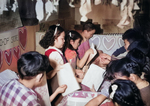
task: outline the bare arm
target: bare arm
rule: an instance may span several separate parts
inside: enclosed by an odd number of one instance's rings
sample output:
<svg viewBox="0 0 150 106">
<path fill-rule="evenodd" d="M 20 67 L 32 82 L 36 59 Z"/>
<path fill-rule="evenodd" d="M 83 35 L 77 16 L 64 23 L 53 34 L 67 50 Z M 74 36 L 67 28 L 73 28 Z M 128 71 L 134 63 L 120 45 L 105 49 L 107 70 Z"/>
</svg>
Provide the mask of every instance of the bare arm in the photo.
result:
<svg viewBox="0 0 150 106">
<path fill-rule="evenodd" d="M 90 55 L 90 54 L 94 53 L 94 52 L 91 48 L 87 50 L 82 58 L 83 59 L 78 60 L 80 59 L 77 59 L 77 65 L 79 68 L 83 68 L 83 67 L 86 63 Z"/>
<path fill-rule="evenodd" d="M 99 94 L 101 95 L 99 95 L 88 102 L 85 106 L 97 106 L 101 104 L 107 97 L 103 95 Z"/>
<path fill-rule="evenodd" d="M 60 86 L 56 89 L 56 90 L 50 97 L 50 101 L 52 102 L 56 96 L 60 93 L 66 92 L 65 91 L 67 87 L 67 85 L 62 85 Z"/>
</svg>

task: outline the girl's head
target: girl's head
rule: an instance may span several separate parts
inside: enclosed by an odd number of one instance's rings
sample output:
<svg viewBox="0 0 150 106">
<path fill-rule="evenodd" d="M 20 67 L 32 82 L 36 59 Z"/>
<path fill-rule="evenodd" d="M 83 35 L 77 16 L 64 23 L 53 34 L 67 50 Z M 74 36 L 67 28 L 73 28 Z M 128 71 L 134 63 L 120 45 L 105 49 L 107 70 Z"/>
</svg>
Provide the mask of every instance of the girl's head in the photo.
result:
<svg viewBox="0 0 150 106">
<path fill-rule="evenodd" d="M 68 48 L 72 50 L 77 50 L 78 48 L 78 47 L 83 39 L 82 37 L 77 31 L 71 30 L 72 31 L 68 31 L 66 34 L 65 41 L 65 48 Z"/>
<path fill-rule="evenodd" d="M 148 57 L 146 57 L 146 56 L 143 52 L 136 48 L 134 49 L 133 49 L 130 51 L 128 53 L 126 57 L 130 58 L 133 62 L 135 62 L 139 64 L 141 73 L 140 72 L 136 73 L 138 76 L 141 76 L 142 71 L 145 75 L 144 78 L 148 81 L 150 82 L 150 62 Z"/>
<path fill-rule="evenodd" d="M 55 46 L 55 47 L 60 49 L 61 48 L 63 47 L 65 40 L 64 41 L 65 34 L 64 29 L 62 27 L 54 25 L 53 25 L 51 26 L 50 26 L 48 30 L 45 34 L 44 37 L 40 40 L 39 44 L 45 49 L 46 49 L 50 46 Z"/>
<path fill-rule="evenodd" d="M 115 60 L 110 63 L 106 68 L 106 78 L 110 79 L 108 80 L 117 79 L 128 79 L 130 78 L 130 74 L 135 74 L 140 77 L 142 73 L 143 72 L 139 69 L 141 69 L 138 63 L 133 62 L 132 60 L 126 57 L 124 58 L 123 58 L 119 60 Z"/>
<path fill-rule="evenodd" d="M 90 22 L 86 22 L 83 26 L 82 31 L 84 34 L 83 36 L 88 39 L 92 37 L 96 30 L 95 25 L 94 24 Z"/>
<path fill-rule="evenodd" d="M 134 82 L 133 82 L 129 80 L 123 80 L 119 79 L 115 81 L 114 81 L 113 85 L 112 83 L 109 89 L 110 97 L 115 105 L 118 106 L 144 106 L 144 104 L 141 97 L 139 89 L 137 87 Z"/>
</svg>

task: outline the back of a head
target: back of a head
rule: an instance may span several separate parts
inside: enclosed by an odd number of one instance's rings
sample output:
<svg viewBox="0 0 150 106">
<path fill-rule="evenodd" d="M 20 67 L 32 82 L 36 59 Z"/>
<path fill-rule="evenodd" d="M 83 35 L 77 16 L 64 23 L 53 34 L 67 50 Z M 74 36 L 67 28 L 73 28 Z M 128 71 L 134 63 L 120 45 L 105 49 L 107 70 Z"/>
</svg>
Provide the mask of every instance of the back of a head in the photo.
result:
<svg viewBox="0 0 150 106">
<path fill-rule="evenodd" d="M 34 51 L 30 51 L 32 52 L 28 52 L 26 53 L 21 55 L 20 59 L 18 59 L 17 64 L 18 72 L 21 79 L 31 79 L 35 76 L 41 73 L 43 73 L 47 71 L 50 65 L 48 57 L 46 57 L 46 56 Z"/>
<path fill-rule="evenodd" d="M 113 103 L 117 103 L 120 106 L 144 106 L 144 104 L 141 97 L 139 89 L 137 87 L 134 82 L 133 82 L 129 80 L 123 80 L 119 79 L 115 81 L 114 80 L 114 84 L 113 82 L 109 89 L 110 97 L 112 99 Z"/>
<path fill-rule="evenodd" d="M 106 70 L 106 75 L 105 75 L 108 80 L 112 80 L 116 78 L 116 74 L 118 76 L 119 74 L 120 77 L 125 76 L 129 77 L 130 75 L 130 74 L 127 70 L 127 69 L 126 65 L 132 61 L 128 58 L 121 58 L 123 59 L 115 60 L 112 61 L 107 65 Z"/>
<path fill-rule="evenodd" d="M 83 26 L 82 31 L 87 30 L 87 31 L 96 30 L 95 25 L 91 22 L 87 22 L 83 24 Z"/>
<path fill-rule="evenodd" d="M 130 44 L 135 41 L 137 40 L 144 39 L 140 34 L 140 32 L 139 34 L 136 30 L 132 29 L 128 29 L 122 36 L 122 39 L 125 40 L 126 39 Z"/>
</svg>

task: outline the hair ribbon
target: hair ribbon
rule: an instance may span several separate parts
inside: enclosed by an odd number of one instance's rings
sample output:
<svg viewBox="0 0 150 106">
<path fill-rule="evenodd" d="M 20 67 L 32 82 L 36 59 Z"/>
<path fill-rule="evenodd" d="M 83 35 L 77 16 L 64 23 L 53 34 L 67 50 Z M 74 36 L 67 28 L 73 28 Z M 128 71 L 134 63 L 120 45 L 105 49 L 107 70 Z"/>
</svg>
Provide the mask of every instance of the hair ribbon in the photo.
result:
<svg viewBox="0 0 150 106">
<path fill-rule="evenodd" d="M 70 38 L 72 36 L 70 31 L 69 34 Z"/>
<path fill-rule="evenodd" d="M 56 27 L 54 32 L 54 36 L 55 36 L 57 32 L 58 26 L 60 26 L 60 24 L 56 24 Z"/>
<path fill-rule="evenodd" d="M 111 86 L 112 90 L 111 95 L 110 93 L 110 98 L 113 99 L 115 93 L 118 87 L 119 86 L 115 84 Z"/>
</svg>

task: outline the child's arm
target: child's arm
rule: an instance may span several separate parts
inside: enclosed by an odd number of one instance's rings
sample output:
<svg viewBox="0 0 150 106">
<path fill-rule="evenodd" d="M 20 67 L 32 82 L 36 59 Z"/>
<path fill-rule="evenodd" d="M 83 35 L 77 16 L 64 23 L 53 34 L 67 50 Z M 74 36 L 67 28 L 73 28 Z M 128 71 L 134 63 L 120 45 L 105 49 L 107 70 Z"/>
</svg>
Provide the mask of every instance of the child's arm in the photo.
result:
<svg viewBox="0 0 150 106">
<path fill-rule="evenodd" d="M 67 85 L 62 85 L 60 86 L 56 89 L 56 90 L 50 97 L 50 102 L 52 102 L 56 96 L 60 93 L 64 93 L 67 87 Z"/>
<path fill-rule="evenodd" d="M 106 98 L 107 100 L 107 97 L 101 94 L 99 95 L 88 102 L 85 106 L 97 106 L 101 104 Z"/>
<path fill-rule="evenodd" d="M 83 68 L 83 67 L 87 61 L 90 55 L 90 54 L 94 53 L 93 48 L 92 50 L 91 48 L 87 50 L 82 58 L 83 59 L 78 60 L 80 59 L 77 59 L 77 65 L 79 68 Z"/>
</svg>

